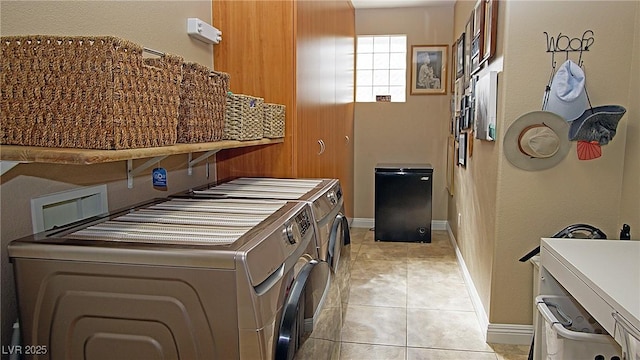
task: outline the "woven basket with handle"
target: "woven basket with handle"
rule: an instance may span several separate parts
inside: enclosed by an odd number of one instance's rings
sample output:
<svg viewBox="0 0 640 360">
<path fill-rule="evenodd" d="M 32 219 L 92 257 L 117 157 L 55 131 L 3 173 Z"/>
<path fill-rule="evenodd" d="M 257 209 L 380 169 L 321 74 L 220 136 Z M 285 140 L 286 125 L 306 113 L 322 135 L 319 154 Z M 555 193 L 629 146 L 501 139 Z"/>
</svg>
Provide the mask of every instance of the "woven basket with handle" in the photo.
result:
<svg viewBox="0 0 640 360">
<path fill-rule="evenodd" d="M 127 40 L 109 36 L 70 36 L 30 35 L 2 37 L 0 62 L 2 69 L 0 77 L 1 92 L 0 103 L 0 144 L 98 149 L 123 149 L 175 145 L 183 61 L 179 56 L 164 54 L 158 59 L 143 58 L 144 48 Z"/>
<path fill-rule="evenodd" d="M 224 122 L 226 106 L 226 96 L 229 85 L 229 74 L 213 71 L 202 65 L 195 63 L 184 63 L 183 68 L 183 76 L 180 95 L 180 107 L 177 134 L 177 142 L 182 143 L 212 142 L 222 140 L 224 133 Z"/>
<path fill-rule="evenodd" d="M 227 97 L 224 138 L 232 140 L 254 140 L 262 138 L 264 132 L 263 127 L 264 111 L 263 109 L 264 99 L 247 95 L 227 93 Z"/>
<path fill-rule="evenodd" d="M 285 136 L 285 117 L 286 109 L 285 105 L 268 103 L 264 103 L 264 124 L 263 122 L 264 135 L 265 138 L 281 138 Z"/>
</svg>

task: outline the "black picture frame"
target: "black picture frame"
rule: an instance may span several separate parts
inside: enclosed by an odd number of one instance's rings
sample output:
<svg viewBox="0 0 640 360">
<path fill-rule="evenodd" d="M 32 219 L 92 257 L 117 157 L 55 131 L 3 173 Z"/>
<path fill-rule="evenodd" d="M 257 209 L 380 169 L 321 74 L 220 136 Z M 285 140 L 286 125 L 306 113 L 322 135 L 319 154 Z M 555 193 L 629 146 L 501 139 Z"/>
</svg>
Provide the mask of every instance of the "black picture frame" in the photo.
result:
<svg viewBox="0 0 640 360">
<path fill-rule="evenodd" d="M 473 37 L 473 25 L 474 17 L 472 12 L 469 18 L 465 27 L 465 32 L 463 33 L 464 39 L 464 88 L 466 89 L 469 85 L 470 81 L 471 69 L 470 65 L 471 63 L 471 44 Z"/>
<path fill-rule="evenodd" d="M 465 33 L 462 33 L 456 43 L 456 79 L 460 78 L 464 76 L 465 54 Z"/>
</svg>

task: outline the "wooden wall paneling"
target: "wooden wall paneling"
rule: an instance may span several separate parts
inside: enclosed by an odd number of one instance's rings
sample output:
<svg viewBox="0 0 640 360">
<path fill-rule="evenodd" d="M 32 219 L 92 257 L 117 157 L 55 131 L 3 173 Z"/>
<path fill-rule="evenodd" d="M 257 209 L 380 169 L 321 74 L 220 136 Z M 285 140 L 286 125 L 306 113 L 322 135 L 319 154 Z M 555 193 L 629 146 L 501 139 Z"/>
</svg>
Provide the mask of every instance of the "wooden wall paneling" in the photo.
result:
<svg viewBox="0 0 640 360">
<path fill-rule="evenodd" d="M 325 121 L 328 117 L 327 114 L 333 106 L 333 102 L 328 96 L 334 85 L 333 78 L 328 76 L 330 69 L 327 64 L 327 59 L 331 52 L 328 45 L 327 16 L 327 9 L 330 3 L 317 1 L 303 1 L 298 3 L 297 14 L 297 96 L 300 130 L 297 134 L 299 141 L 297 149 L 298 177 L 332 177 L 331 167 L 333 163 L 333 158 L 329 155 L 332 151 L 332 140 L 327 136 L 331 134 Z M 319 155 L 321 148 L 320 139 L 324 144 L 324 151 Z"/>
<path fill-rule="evenodd" d="M 341 123 L 337 127 L 341 129 L 337 140 L 340 151 L 341 160 L 337 162 L 339 166 L 338 173 L 343 189 L 346 213 L 349 217 L 353 216 L 354 190 L 354 126 L 355 72 L 355 11 L 350 2 L 338 4 L 336 48 L 336 101 L 338 112 L 337 117 Z"/>
<path fill-rule="evenodd" d="M 284 144 L 260 148 L 223 151 L 217 156 L 218 178 L 223 179 L 242 176 L 309 177 L 324 177 L 339 178 L 344 189 L 346 208 L 349 215 L 353 208 L 353 117 L 355 12 L 349 1 L 216 1 L 212 2 L 214 23 L 223 31 L 224 41 L 215 47 L 214 60 L 217 70 L 230 72 L 231 76 L 231 90 L 240 93 L 265 97 L 265 101 L 287 104 L 287 133 Z M 320 147 L 317 140 L 323 140 L 325 145 L 324 153 L 319 155 Z M 273 78 L 283 74 L 284 78 Z M 344 136 L 349 136 L 349 143 Z"/>
<path fill-rule="evenodd" d="M 253 149 L 229 150 L 222 151 L 216 155 L 217 170 L 219 179 L 231 178 L 241 176 L 263 176 L 286 177 L 294 176 L 295 169 L 290 160 L 293 155 L 296 114 L 295 89 L 295 40 L 294 21 L 295 1 L 224 1 L 214 0 L 212 4 L 214 24 L 224 33 L 223 41 L 215 47 L 214 56 L 215 70 L 230 73 L 230 88 L 232 92 L 262 97 L 268 102 L 286 105 L 286 117 L 285 140 L 283 144 L 276 145 L 271 148 L 265 147 Z"/>
<path fill-rule="evenodd" d="M 343 164 L 341 156 L 342 144 L 339 140 L 342 120 L 339 117 L 339 107 L 337 103 L 337 55 L 336 42 L 338 35 L 338 7 L 339 1 L 325 2 L 325 7 L 322 12 L 324 16 L 322 23 L 323 44 L 321 52 L 322 54 L 324 67 L 323 72 L 324 76 L 323 80 L 322 93 L 323 98 L 322 103 L 323 112 L 322 119 L 323 132 L 326 139 L 326 157 L 323 162 L 323 164 L 328 174 L 332 177 L 339 177 L 339 169 Z"/>
</svg>

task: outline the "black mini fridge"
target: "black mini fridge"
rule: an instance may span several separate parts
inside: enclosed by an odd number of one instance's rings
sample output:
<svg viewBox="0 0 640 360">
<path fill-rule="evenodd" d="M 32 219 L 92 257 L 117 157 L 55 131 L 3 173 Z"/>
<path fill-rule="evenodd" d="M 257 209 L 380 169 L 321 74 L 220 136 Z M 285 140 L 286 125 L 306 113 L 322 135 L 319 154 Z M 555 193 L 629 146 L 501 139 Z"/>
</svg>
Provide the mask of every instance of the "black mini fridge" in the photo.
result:
<svg viewBox="0 0 640 360">
<path fill-rule="evenodd" d="M 431 242 L 432 200 L 432 187 L 433 169 L 430 164 L 378 164 L 375 169 L 375 241 L 415 242 Z"/>
</svg>

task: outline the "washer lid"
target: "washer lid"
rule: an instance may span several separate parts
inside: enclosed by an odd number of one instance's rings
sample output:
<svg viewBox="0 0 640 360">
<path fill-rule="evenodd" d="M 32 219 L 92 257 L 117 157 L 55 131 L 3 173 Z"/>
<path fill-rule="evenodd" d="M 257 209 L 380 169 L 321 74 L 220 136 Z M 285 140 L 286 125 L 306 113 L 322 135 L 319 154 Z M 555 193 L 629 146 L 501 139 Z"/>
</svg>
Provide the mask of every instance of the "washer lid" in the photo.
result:
<svg viewBox="0 0 640 360">
<path fill-rule="evenodd" d="M 164 224 L 123 222 L 115 220 L 111 220 L 70 234 L 66 236 L 71 239 L 88 240 L 93 240 L 155 244 L 184 245 L 227 245 L 234 242 L 252 228 L 250 227 L 244 227 L 230 228 L 207 226 L 195 226 Z"/>
<path fill-rule="evenodd" d="M 266 199 L 266 200 L 228 199 L 187 199 L 175 198 L 170 200 L 150 207 L 152 209 L 191 211 L 197 212 L 216 213 L 249 214 L 265 214 L 270 215 L 285 205 L 286 201 L 272 200 Z"/>
<path fill-rule="evenodd" d="M 161 266 L 175 266 L 195 268 L 215 268 L 236 269 L 244 266 L 248 255 L 258 248 L 274 250 L 269 253 L 270 259 L 259 258 L 258 263 L 267 263 L 269 270 L 280 265 L 285 255 L 302 244 L 288 244 L 284 230 L 291 218 L 303 208 L 304 203 L 266 200 L 262 201 L 232 200 L 226 201 L 202 199 L 192 201 L 176 200 L 156 200 L 139 206 L 114 213 L 109 217 L 95 218 L 62 228 L 29 236 L 11 242 L 7 248 L 12 262 L 21 259 L 75 261 L 93 263 L 135 264 Z M 235 217 L 239 213 L 228 213 L 229 206 L 238 211 L 254 211 L 246 213 L 251 221 L 265 219 L 253 227 L 238 223 L 231 226 L 188 224 L 174 224 L 175 218 L 183 218 L 184 210 L 176 209 L 174 215 L 165 219 L 163 223 L 128 221 L 134 217 L 154 211 L 156 205 L 176 205 L 183 202 L 197 209 L 198 217 L 210 218 L 230 216 Z M 219 207 L 214 204 L 219 202 L 223 205 Z"/>
</svg>

